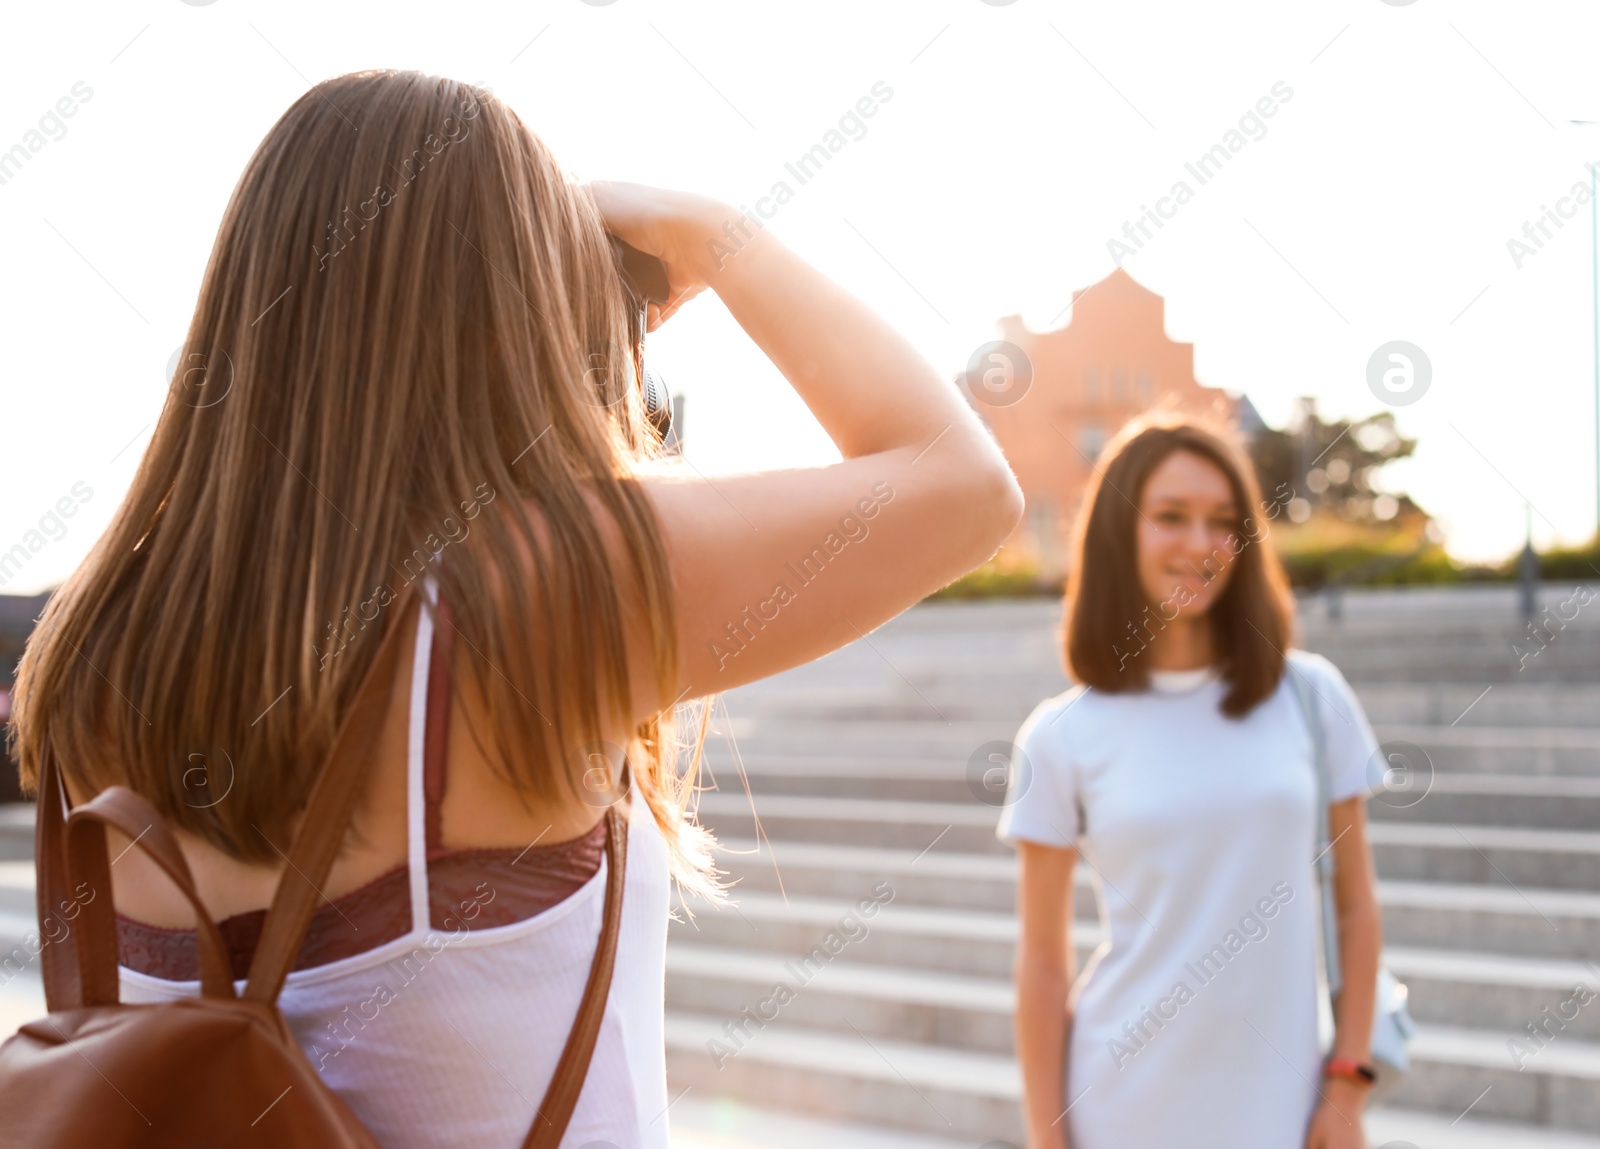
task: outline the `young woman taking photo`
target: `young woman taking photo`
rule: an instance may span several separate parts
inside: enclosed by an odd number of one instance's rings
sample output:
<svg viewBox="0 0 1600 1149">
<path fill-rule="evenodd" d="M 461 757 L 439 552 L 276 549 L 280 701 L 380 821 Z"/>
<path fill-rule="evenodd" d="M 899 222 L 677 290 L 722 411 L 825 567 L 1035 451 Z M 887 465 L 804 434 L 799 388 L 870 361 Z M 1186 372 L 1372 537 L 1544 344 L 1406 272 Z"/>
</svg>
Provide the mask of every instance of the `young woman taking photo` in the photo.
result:
<svg viewBox="0 0 1600 1149">
<path fill-rule="evenodd" d="M 383 708 L 360 746 L 365 780 L 318 894 L 303 946 L 283 956 L 281 1010 L 320 1077 L 385 1148 L 505 1149 L 524 1144 L 597 960 L 608 871 L 625 875 L 611 986 L 564 1144 L 667 1145 L 662 986 L 671 875 L 697 889 L 713 886 L 707 842 L 685 812 L 693 775 L 675 765 L 674 706 L 814 659 L 866 633 L 989 556 L 1019 519 L 1022 498 L 1001 455 L 952 386 L 881 318 L 736 211 L 707 197 L 626 184 L 575 184 L 507 104 L 466 84 L 413 72 L 367 71 L 320 82 L 285 113 L 251 158 L 223 217 L 175 380 L 130 490 L 94 551 L 50 600 L 19 668 L 11 737 L 24 780 L 47 810 L 56 768 L 75 808 L 112 786 L 131 787 L 172 829 L 202 907 L 219 925 L 236 990 L 261 967 L 253 952 L 308 804 L 310 790 L 369 668 Z M 843 459 L 831 465 L 707 479 L 666 462 L 644 410 L 628 295 L 607 232 L 664 264 L 670 295 L 647 309 L 650 330 L 709 287 L 784 375 L 832 438 Z M 122 1002 L 171 1002 L 228 979 L 191 905 L 133 835 L 108 830 Z M 797 588 L 785 567 L 867 517 L 871 540 L 833 554 L 824 577 Z"/>
<path fill-rule="evenodd" d="M 1362 806 L 1376 740 L 1347 681 L 1325 658 L 1290 650 L 1293 600 L 1265 536 L 1283 501 L 1262 502 L 1248 458 L 1222 433 L 1168 415 L 1133 422 L 1107 446 L 1084 498 L 1065 603 L 1065 659 L 1075 687 L 1040 704 L 1021 728 L 1000 834 L 1020 847 L 1016 1028 L 1030 1149 L 1120 1149 L 1127 1146 L 1213 1146 L 1231 1149 L 1359 1149 L 1381 930 Z M 1291 676 L 1301 676 L 1319 715 L 1328 770 L 1338 947 L 1343 975 L 1333 1048 L 1325 1065 L 1318 1042 L 1316 841 L 1320 811 L 1312 734 Z M 1081 975 L 1074 975 L 1074 871 L 1080 859 L 1098 878 L 1106 938 Z"/>
</svg>

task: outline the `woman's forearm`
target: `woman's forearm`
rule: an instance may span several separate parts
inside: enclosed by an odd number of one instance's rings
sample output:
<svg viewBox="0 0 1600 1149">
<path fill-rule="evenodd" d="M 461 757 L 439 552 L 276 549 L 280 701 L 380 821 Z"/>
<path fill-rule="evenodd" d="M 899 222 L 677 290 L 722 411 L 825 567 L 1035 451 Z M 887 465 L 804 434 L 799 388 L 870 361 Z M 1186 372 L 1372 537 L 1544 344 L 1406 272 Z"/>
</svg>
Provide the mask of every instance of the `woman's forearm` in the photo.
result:
<svg viewBox="0 0 1600 1149">
<path fill-rule="evenodd" d="M 1334 1055 L 1364 1062 L 1368 1059 L 1376 999 L 1376 982 L 1381 950 L 1381 916 L 1376 900 L 1364 900 L 1340 911 L 1339 918 L 1339 945 L 1341 968 L 1341 989 L 1337 1004 L 1335 1040 L 1332 1051 Z"/>
<path fill-rule="evenodd" d="M 706 210 L 699 223 L 704 233 L 702 274 L 746 332 L 789 380 L 846 458 L 906 447 L 921 450 L 938 438 L 940 453 L 958 451 L 979 457 L 1002 469 L 1005 465 L 975 415 L 949 382 L 893 328 L 862 303 L 744 216 L 722 207 Z"/>
<path fill-rule="evenodd" d="M 1024 1118 L 1028 1134 L 1027 1149 L 1064 1149 L 1068 1144 L 1066 1121 L 1061 1117 L 1067 1105 L 1064 1097 L 1068 1040 L 1072 1020 L 1068 1004 L 1070 984 L 1064 973 L 1056 970 L 1029 970 L 1021 967 L 1016 975 L 1018 1006 L 1015 1012 L 1015 1035 L 1024 1093 Z"/>
</svg>

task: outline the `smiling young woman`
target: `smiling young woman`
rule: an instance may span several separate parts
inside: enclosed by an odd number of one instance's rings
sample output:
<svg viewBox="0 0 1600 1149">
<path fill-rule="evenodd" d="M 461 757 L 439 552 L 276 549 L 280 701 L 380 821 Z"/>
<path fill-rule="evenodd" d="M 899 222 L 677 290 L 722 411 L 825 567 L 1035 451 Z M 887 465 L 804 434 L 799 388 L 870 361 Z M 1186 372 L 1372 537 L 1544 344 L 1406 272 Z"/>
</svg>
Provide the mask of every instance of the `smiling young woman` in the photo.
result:
<svg viewBox="0 0 1600 1149">
<path fill-rule="evenodd" d="M 1289 676 L 1304 676 L 1319 706 L 1328 765 L 1343 979 L 1330 1072 L 1367 1060 L 1381 935 L 1362 805 L 1376 740 L 1349 685 L 1326 659 L 1291 649 L 1292 599 L 1261 522 L 1278 512 L 1260 500 L 1251 464 L 1227 434 L 1169 415 L 1134 421 L 1108 445 L 1085 497 L 1066 598 L 1065 656 L 1075 687 L 1040 704 L 1021 728 L 999 835 L 1019 845 L 1018 1045 L 1030 1149 L 1100 1149 L 1129 1145 L 1211 1145 L 1240 1149 L 1360 1149 L 1364 1084 L 1324 1071 L 1317 1030 L 1315 833 L 1319 816 L 1313 741 Z M 1078 977 L 1072 939 L 1075 863 L 1081 856 L 1100 882 L 1107 937 Z"/>
</svg>

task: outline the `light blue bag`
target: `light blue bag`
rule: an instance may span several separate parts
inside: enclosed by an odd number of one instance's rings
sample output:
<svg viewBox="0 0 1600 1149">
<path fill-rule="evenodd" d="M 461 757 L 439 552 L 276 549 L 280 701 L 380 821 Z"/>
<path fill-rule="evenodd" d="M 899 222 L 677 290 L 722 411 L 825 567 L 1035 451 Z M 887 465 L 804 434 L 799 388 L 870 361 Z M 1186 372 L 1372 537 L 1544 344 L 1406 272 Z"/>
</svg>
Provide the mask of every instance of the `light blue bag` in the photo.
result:
<svg viewBox="0 0 1600 1149">
<path fill-rule="evenodd" d="M 1334 859 L 1331 846 L 1330 811 L 1331 778 L 1320 721 L 1305 674 L 1290 658 L 1286 669 L 1311 735 L 1316 776 L 1318 809 L 1316 865 L 1319 879 L 1323 956 L 1319 1011 L 1325 1007 L 1330 1018 L 1341 984 L 1336 906 L 1333 889 Z M 1409 1068 L 1407 1044 L 1417 1031 L 1407 1008 L 1408 989 L 1385 967 L 1380 966 L 1376 983 L 1375 1013 L 1370 1044 L 1371 1064 L 1378 1076 L 1369 1099 L 1376 1100 L 1390 1092 Z"/>
</svg>

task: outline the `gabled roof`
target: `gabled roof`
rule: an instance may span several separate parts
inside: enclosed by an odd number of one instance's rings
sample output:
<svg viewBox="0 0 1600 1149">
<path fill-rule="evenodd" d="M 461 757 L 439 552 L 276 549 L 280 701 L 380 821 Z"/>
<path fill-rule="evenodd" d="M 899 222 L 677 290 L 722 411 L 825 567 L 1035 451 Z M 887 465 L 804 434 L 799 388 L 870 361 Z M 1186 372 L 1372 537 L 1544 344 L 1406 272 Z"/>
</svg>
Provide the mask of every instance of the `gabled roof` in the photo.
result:
<svg viewBox="0 0 1600 1149">
<path fill-rule="evenodd" d="M 1002 337 L 1012 341 L 1045 339 L 1058 336 L 1069 330 L 1078 317 L 1080 301 L 1091 298 L 1098 300 L 1141 298 L 1153 304 L 1160 319 L 1161 334 L 1165 337 L 1164 320 L 1164 298 L 1135 280 L 1125 269 L 1117 267 L 1093 285 L 1072 291 L 1071 315 L 1066 324 L 1040 332 L 1031 331 L 1019 315 L 1006 316 L 997 321 Z"/>
</svg>

